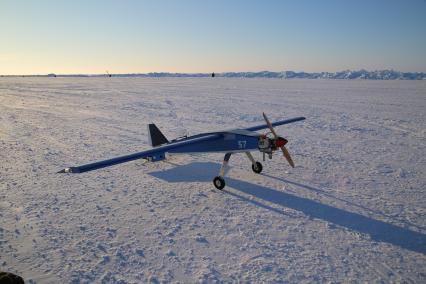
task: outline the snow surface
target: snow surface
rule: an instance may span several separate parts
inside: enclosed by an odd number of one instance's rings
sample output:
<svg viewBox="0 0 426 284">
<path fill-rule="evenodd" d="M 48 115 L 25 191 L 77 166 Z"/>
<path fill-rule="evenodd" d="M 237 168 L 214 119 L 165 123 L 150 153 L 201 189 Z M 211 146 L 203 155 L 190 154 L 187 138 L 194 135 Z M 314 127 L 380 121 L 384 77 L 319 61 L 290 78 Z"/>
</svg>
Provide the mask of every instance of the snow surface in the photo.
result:
<svg viewBox="0 0 426 284">
<path fill-rule="evenodd" d="M 426 283 L 426 139 L 426 81 L 279 80 L 275 79 L 209 78 L 0 78 L 0 270 L 18 273 L 30 283 L 41 283 L 248 282 L 345 282 Z M 262 123 L 262 110 L 275 120 L 304 115 L 307 120 L 275 129 L 290 141 L 288 146 L 297 166 L 292 170 L 278 153 L 264 163 L 264 173 L 254 175 L 246 155 L 232 155 L 225 190 L 220 192 L 213 187 L 212 179 L 219 171 L 222 154 L 208 154 L 171 156 L 167 162 L 149 163 L 137 161 L 79 175 L 55 174 L 62 168 L 148 149 L 146 123 L 155 122 L 168 138 L 173 138 L 187 131 L 191 134 L 235 127 L 246 127 Z M 261 161 L 260 152 L 253 155 Z"/>
</svg>

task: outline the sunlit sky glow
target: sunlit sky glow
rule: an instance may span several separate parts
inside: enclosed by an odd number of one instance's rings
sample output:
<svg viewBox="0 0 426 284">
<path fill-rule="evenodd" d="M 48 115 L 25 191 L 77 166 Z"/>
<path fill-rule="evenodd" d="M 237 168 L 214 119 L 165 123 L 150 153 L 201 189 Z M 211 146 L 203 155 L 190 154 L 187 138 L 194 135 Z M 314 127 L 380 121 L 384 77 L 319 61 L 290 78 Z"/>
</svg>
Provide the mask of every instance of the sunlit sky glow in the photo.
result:
<svg viewBox="0 0 426 284">
<path fill-rule="evenodd" d="M 403 71 L 426 71 L 426 0 L 361 0 L 353 1 L 331 0 L 256 1 L 230 0 L 204 1 L 200 0 L 112 1 L 47 1 L 0 0 L 0 74 L 41 74 L 52 73 L 65 74 L 88 73 L 103 73 L 107 70 L 112 73 L 180 72 L 271 71 L 291 70 L 312 72 L 317 71 L 334 71 L 350 69 L 393 69 Z"/>
</svg>

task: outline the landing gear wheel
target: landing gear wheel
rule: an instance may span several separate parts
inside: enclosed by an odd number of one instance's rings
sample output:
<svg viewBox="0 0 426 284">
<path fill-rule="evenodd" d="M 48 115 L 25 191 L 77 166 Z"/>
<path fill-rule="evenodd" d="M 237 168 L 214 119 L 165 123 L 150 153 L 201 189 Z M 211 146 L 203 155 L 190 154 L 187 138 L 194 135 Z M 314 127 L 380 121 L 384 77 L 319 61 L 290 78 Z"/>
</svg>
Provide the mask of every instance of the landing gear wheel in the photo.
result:
<svg viewBox="0 0 426 284">
<path fill-rule="evenodd" d="M 222 190 L 225 186 L 225 182 L 223 178 L 219 176 L 217 176 L 213 179 L 213 183 L 216 188 L 220 190 Z"/>
<path fill-rule="evenodd" d="M 262 164 L 260 162 L 256 161 L 256 165 L 252 164 L 252 170 L 256 173 L 258 174 L 262 172 L 263 168 Z"/>
</svg>

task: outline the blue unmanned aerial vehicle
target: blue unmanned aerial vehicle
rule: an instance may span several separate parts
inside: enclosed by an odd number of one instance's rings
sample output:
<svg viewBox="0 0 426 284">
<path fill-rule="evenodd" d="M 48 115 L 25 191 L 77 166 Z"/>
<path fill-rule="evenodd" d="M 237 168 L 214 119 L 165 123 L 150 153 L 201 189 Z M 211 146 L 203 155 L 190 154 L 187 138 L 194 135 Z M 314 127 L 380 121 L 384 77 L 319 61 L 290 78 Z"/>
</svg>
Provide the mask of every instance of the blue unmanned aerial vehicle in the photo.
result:
<svg viewBox="0 0 426 284">
<path fill-rule="evenodd" d="M 139 159 L 145 159 L 152 162 L 162 161 L 166 158 L 166 153 L 182 153 L 219 152 L 226 153 L 218 176 L 213 179 L 213 183 L 216 188 L 222 190 L 225 186 L 225 169 L 232 154 L 237 153 L 245 153 L 251 162 L 253 171 L 259 174 L 262 170 L 262 164 L 254 159 L 250 151 L 257 150 L 263 153 L 263 160 L 265 160 L 266 153 L 271 160 L 273 151 L 281 149 L 290 166 L 294 168 L 294 163 L 288 151 L 285 146 L 288 141 L 284 138 L 277 135 L 273 127 L 300 121 L 306 119 L 303 117 L 298 117 L 271 123 L 263 112 L 263 114 L 266 124 L 251 127 L 244 129 L 236 129 L 225 131 L 214 132 L 198 134 L 193 136 L 187 136 L 169 141 L 153 123 L 148 125 L 150 143 L 153 148 L 149 150 L 83 165 L 79 166 L 65 168 L 57 173 L 81 173 L 115 165 Z M 269 128 L 270 132 L 264 134 L 260 134 L 254 131 Z"/>
</svg>

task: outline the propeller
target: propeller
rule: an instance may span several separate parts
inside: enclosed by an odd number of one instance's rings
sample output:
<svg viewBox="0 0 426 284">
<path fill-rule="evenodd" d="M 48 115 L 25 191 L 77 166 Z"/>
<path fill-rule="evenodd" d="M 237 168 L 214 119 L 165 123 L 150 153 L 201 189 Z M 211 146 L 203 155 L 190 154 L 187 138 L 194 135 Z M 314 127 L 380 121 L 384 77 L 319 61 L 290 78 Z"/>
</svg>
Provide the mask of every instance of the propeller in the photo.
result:
<svg viewBox="0 0 426 284">
<path fill-rule="evenodd" d="M 290 154 L 287 149 L 284 145 L 280 146 L 284 156 L 290 165 L 290 166 L 294 168 L 295 166 Z M 272 125 L 268 119 L 265 113 L 263 111 L 263 116 L 269 128 L 275 139 L 279 139 L 280 138 L 276 133 Z M 284 144 L 288 141 L 284 140 L 286 141 Z"/>
</svg>

